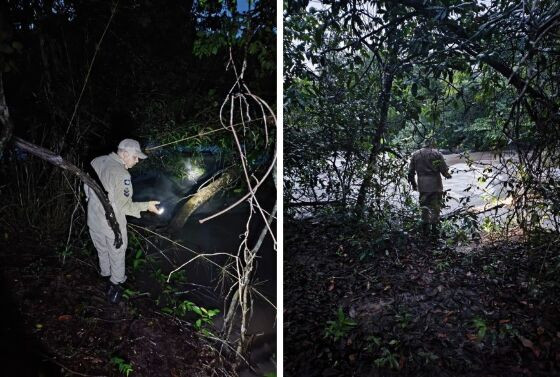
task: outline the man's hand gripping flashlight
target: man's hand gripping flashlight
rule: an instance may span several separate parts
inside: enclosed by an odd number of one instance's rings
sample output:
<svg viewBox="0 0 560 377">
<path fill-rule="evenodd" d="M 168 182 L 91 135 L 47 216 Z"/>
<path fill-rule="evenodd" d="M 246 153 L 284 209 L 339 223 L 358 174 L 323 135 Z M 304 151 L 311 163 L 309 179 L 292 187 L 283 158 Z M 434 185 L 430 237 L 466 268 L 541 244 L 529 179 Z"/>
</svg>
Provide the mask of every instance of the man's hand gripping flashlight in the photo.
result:
<svg viewBox="0 0 560 377">
<path fill-rule="evenodd" d="M 158 215 L 160 215 L 164 212 L 164 208 L 161 206 L 159 201 L 150 201 L 148 204 L 148 211 L 149 211 Z"/>
</svg>

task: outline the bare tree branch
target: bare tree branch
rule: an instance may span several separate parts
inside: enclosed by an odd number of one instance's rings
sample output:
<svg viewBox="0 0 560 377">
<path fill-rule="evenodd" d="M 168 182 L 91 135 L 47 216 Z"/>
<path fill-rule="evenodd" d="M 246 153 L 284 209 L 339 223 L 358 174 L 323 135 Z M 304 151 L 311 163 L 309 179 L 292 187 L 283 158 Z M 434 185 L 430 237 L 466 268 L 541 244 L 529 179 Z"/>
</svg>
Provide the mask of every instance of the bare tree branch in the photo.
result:
<svg viewBox="0 0 560 377">
<path fill-rule="evenodd" d="M 87 174 L 71 163 L 65 160 L 51 151 L 16 137 L 14 137 L 14 144 L 19 148 L 52 164 L 58 167 L 68 171 L 75 175 L 92 189 L 98 197 L 105 211 L 106 218 L 115 235 L 114 244 L 117 248 L 121 246 L 123 242 L 118 223 L 113 209 L 108 199 L 106 192 L 98 185 L 96 181 Z"/>
</svg>

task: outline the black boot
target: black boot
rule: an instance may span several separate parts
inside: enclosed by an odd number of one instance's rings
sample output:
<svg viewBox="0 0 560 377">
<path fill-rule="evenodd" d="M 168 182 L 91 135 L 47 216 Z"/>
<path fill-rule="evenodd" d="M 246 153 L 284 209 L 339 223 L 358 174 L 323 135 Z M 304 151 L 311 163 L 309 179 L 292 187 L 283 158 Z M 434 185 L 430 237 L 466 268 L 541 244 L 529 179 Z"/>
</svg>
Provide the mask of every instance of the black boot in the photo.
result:
<svg viewBox="0 0 560 377">
<path fill-rule="evenodd" d="M 431 238 L 435 240 L 439 239 L 440 233 L 439 226 L 437 223 L 433 223 L 431 224 L 430 225 L 430 234 Z"/>
<path fill-rule="evenodd" d="M 421 226 L 421 232 L 423 237 L 429 237 L 430 235 L 430 224 L 428 223 L 422 223 Z"/>
<path fill-rule="evenodd" d="M 117 304 L 120 302 L 123 293 L 123 289 L 120 284 L 113 284 L 111 283 L 108 290 L 107 297 L 108 295 L 108 300 L 110 303 Z"/>
</svg>

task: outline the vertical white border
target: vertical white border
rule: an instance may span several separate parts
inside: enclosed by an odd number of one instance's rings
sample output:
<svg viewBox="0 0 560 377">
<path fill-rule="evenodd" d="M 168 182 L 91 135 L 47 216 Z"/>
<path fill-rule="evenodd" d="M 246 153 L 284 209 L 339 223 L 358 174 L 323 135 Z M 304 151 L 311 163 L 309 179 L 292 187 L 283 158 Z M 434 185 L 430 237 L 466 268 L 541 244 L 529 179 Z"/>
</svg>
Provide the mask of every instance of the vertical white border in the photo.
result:
<svg viewBox="0 0 560 377">
<path fill-rule="evenodd" d="M 283 377 L 283 0 L 278 0 L 277 5 L 277 102 L 277 194 L 277 296 L 277 353 L 276 357 L 277 361 L 277 376 Z"/>
</svg>

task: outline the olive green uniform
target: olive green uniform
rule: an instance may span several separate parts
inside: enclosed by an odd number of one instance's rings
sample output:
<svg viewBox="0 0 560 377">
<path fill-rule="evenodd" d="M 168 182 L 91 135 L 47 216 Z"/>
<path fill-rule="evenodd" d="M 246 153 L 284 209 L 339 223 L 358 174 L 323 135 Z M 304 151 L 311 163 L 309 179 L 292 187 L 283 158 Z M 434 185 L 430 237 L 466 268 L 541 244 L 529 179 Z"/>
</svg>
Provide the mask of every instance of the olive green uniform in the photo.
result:
<svg viewBox="0 0 560 377">
<path fill-rule="evenodd" d="M 126 215 L 140 218 L 140 212 L 148 210 L 148 202 L 132 202 L 133 191 L 131 181 L 131 177 L 122 160 L 115 152 L 108 155 L 95 158 L 91 163 L 108 195 L 109 200 L 113 208 L 122 235 L 123 243 L 119 249 L 114 247 L 114 233 L 107 221 L 104 208 L 96 194 L 86 184 L 84 187 L 88 203 L 87 222 L 93 243 L 98 252 L 101 275 L 106 277 L 110 276 L 110 280 L 114 285 L 126 281 L 125 268 L 125 253 L 128 241 Z"/>
<path fill-rule="evenodd" d="M 422 149 L 414 152 L 411 158 L 408 174 L 408 180 L 413 186 L 418 189 L 420 195 L 419 200 L 421 208 L 421 214 L 423 223 L 428 224 L 438 224 L 442 203 L 443 191 L 443 187 L 441 175 L 449 178 L 451 177 L 448 171 L 448 167 L 441 153 L 435 149 L 427 148 Z M 416 186 L 415 174 L 419 178 Z"/>
</svg>

